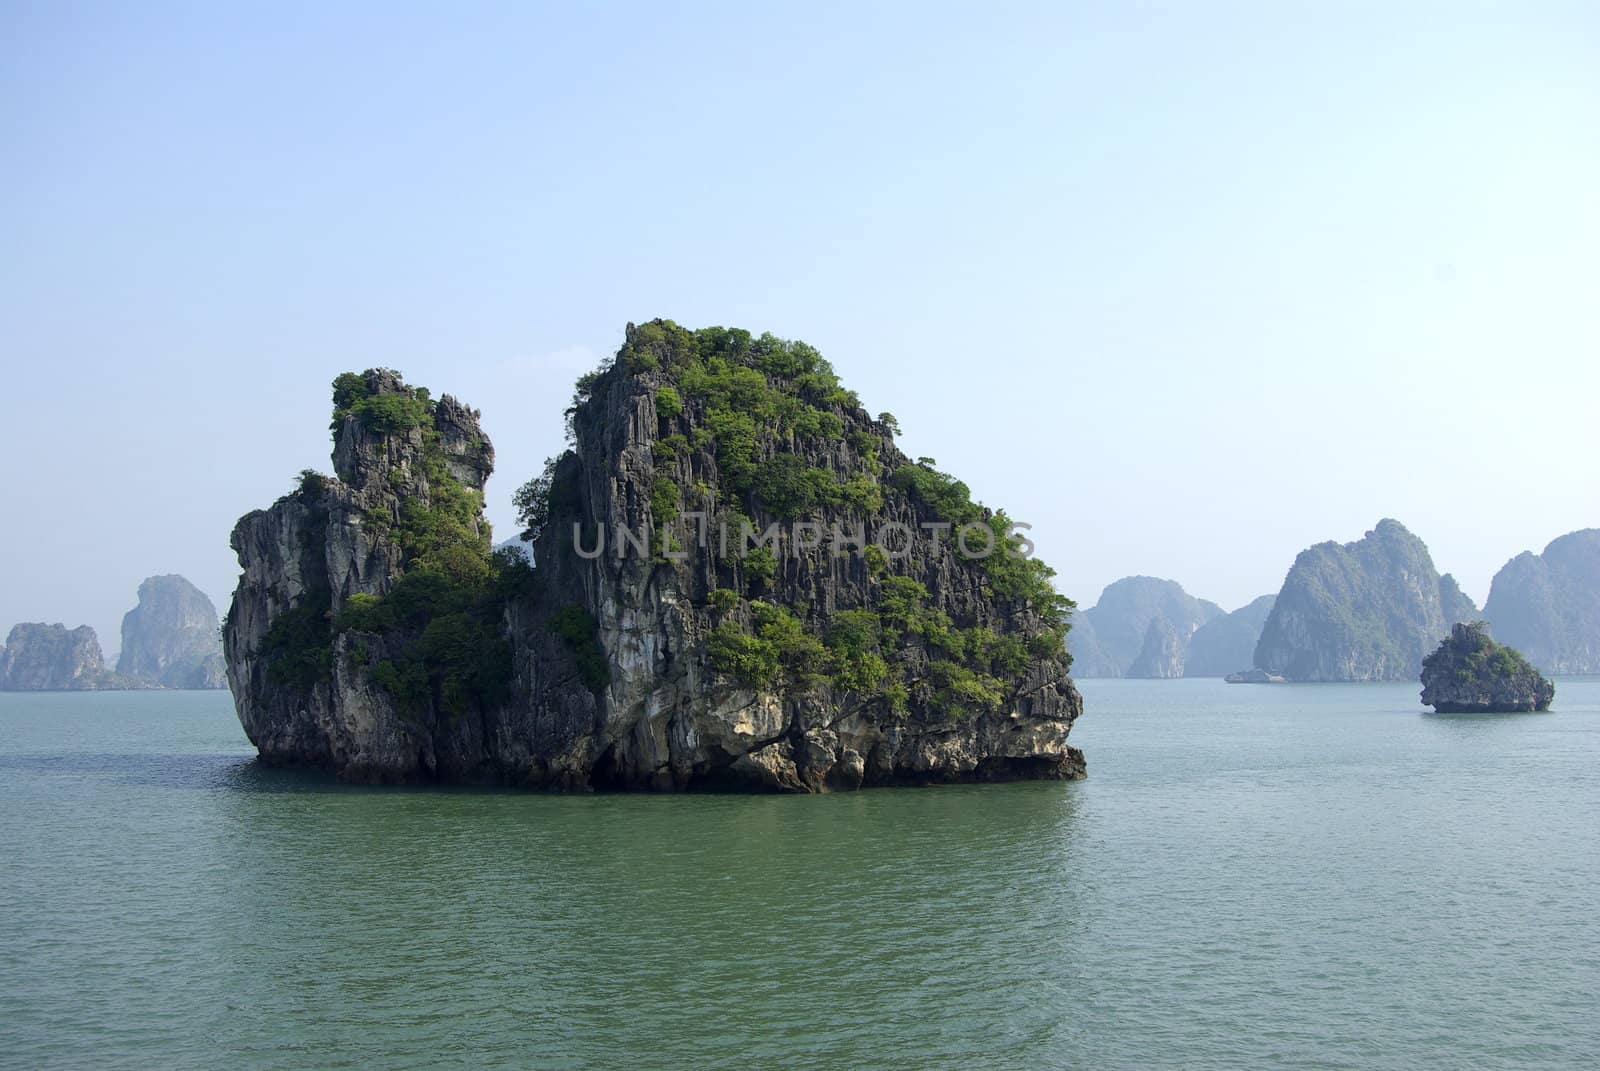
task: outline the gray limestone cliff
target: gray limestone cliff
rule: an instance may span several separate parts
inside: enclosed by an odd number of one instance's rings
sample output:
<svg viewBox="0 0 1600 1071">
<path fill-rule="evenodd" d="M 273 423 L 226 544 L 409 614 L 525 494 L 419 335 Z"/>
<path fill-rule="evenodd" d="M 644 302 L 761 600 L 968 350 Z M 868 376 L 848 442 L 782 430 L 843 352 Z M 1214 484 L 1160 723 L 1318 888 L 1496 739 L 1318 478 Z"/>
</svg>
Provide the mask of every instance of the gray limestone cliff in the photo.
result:
<svg viewBox="0 0 1600 1071">
<path fill-rule="evenodd" d="M 1554 685 L 1540 674 L 1518 651 L 1494 642 L 1483 622 L 1453 624 L 1451 634 L 1423 661 L 1421 702 L 1441 713 L 1499 713 L 1547 711 L 1555 693 Z"/>
<path fill-rule="evenodd" d="M 1396 520 L 1383 519 L 1359 541 L 1345 544 L 1326 542 L 1303 551 L 1291 567 L 1254 650 L 1254 666 L 1294 681 L 1348 681 L 1416 679 L 1424 656 L 1449 634 L 1453 624 L 1478 617 L 1474 604 L 1460 590 L 1452 576 L 1437 573 L 1426 545 Z"/>
<path fill-rule="evenodd" d="M 719 328 L 693 332 L 661 320 L 629 329 L 618 359 L 580 381 L 570 418 L 573 448 L 518 494 L 538 565 L 509 550 L 491 555 L 481 496 L 494 456 L 474 413 L 447 396 L 437 403 L 382 369 L 336 382 L 335 478 L 306 474 L 298 491 L 240 520 L 231 538 L 244 571 L 224 626 L 228 676 L 246 733 L 267 761 L 330 766 L 346 779 L 482 781 L 565 788 L 826 790 L 890 784 L 1082 776 L 1083 756 L 1066 739 L 1082 707 L 1062 644 L 1070 604 L 1049 588 L 1047 568 L 1024 555 L 1005 518 L 971 502 L 965 486 L 895 448 L 890 419 L 872 420 L 811 347 Z M 739 540 L 745 526 L 768 542 L 746 553 Z"/>
<path fill-rule="evenodd" d="M 227 687 L 216 612 L 209 598 L 185 578 L 176 574 L 146 578 L 138 588 L 138 605 L 124 616 L 121 626 L 121 649 L 116 671 L 124 676 L 139 677 L 163 687 L 189 689 L 214 689 Z"/>
<path fill-rule="evenodd" d="M 379 667 L 395 665 L 385 636 L 359 629 L 336 630 L 333 623 L 348 610 L 389 595 L 404 574 L 406 559 L 429 535 L 420 525 L 406 525 L 407 518 L 429 518 L 438 491 L 469 499 L 465 526 L 481 525 L 482 487 L 493 465 L 493 450 L 478 425 L 478 415 L 447 395 L 435 403 L 388 370 L 378 369 L 336 384 L 333 459 L 336 477 L 303 472 L 299 489 L 265 509 L 244 515 L 230 539 L 243 571 L 222 628 L 228 680 L 244 730 L 265 760 L 287 764 L 330 765 L 352 780 L 404 780 L 453 766 L 464 769 L 476 761 L 485 743 L 477 721 L 458 717 L 443 725 L 418 716 L 395 693 L 405 690 Z"/>
<path fill-rule="evenodd" d="M 1079 613 L 1069 638 L 1076 674 L 1081 677 L 1183 677 L 1191 638 L 1207 623 L 1224 615 L 1220 606 L 1191 596 L 1177 582 L 1143 575 L 1121 578 L 1105 588 L 1095 606 Z"/>
<path fill-rule="evenodd" d="M 1521 650 L 1540 669 L 1553 674 L 1600 674 L 1600 528 L 1572 532 L 1551 542 L 1539 556 L 1526 551 L 1507 563 L 1494 577 L 1484 613 L 1499 638 Z"/>
<path fill-rule="evenodd" d="M 1140 653 L 1130 665 L 1125 675 L 1131 678 L 1175 678 L 1185 675 L 1187 646 L 1188 637 L 1180 635 L 1176 628 L 1164 617 L 1157 617 L 1152 619 L 1147 629 Z"/>
<path fill-rule="evenodd" d="M 102 651 L 94 630 L 87 625 L 68 630 L 63 624 L 21 623 L 12 628 L 0 653 L 0 690 L 17 691 L 97 690 L 138 686 L 119 678 L 105 667 Z"/>
</svg>

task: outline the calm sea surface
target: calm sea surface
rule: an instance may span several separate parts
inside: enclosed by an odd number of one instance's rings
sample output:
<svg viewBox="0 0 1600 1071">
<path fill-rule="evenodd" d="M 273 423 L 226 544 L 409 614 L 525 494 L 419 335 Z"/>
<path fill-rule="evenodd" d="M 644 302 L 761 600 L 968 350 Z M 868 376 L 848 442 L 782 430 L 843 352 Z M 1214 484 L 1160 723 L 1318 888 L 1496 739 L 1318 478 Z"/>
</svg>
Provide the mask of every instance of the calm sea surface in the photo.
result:
<svg viewBox="0 0 1600 1071">
<path fill-rule="evenodd" d="M 1600 1067 L 1600 681 L 1567 679 L 1550 714 L 1445 718 L 1423 713 L 1414 685 L 1228 686 L 1215 681 L 1083 681 L 1090 710 L 1073 734 L 1090 758 L 1087 782 L 867 792 L 814 798 L 594 796 L 358 789 L 256 767 L 224 693 L 0 694 L 0 1066 L 23 1068 L 875 1068 Z"/>
</svg>

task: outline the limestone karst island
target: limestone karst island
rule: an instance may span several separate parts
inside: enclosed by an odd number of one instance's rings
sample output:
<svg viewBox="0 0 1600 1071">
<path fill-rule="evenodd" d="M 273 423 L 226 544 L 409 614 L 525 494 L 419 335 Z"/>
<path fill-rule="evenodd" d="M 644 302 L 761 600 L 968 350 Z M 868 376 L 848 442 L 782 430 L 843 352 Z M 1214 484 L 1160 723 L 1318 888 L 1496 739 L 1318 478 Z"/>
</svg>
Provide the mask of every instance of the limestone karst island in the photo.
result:
<svg viewBox="0 0 1600 1071">
<path fill-rule="evenodd" d="M 1598 1071 L 1600 1065 L 1600 448 L 1600 0 L 1457 3 L 607 3 L 137 3 L 12 0 L 0 22 L 0 1071 L 1289 1071 Z"/>
<path fill-rule="evenodd" d="M 492 782 L 571 789 L 735 787 L 806 792 L 893 784 L 1082 777 L 1084 756 L 1066 741 L 1082 706 L 1063 644 L 1071 608 L 1003 513 L 978 505 L 962 482 L 899 452 L 892 416 L 870 417 L 817 351 L 804 344 L 722 327 L 694 331 L 660 320 L 629 328 L 616 359 L 579 381 L 570 418 L 572 447 L 517 494 L 533 556 L 493 550 L 482 495 L 495 455 L 476 411 L 382 369 L 340 375 L 333 388 L 333 476 L 305 472 L 297 491 L 239 521 L 231 540 L 244 572 L 223 626 L 228 675 L 243 727 L 265 761 L 331 767 L 347 780 Z"/>
<path fill-rule="evenodd" d="M 1421 702 L 1441 713 L 1510 713 L 1548 710 L 1555 694 L 1555 686 L 1534 668 L 1518 650 L 1497 643 L 1489 636 L 1486 622 L 1455 623 L 1450 636 L 1423 661 Z"/>
</svg>

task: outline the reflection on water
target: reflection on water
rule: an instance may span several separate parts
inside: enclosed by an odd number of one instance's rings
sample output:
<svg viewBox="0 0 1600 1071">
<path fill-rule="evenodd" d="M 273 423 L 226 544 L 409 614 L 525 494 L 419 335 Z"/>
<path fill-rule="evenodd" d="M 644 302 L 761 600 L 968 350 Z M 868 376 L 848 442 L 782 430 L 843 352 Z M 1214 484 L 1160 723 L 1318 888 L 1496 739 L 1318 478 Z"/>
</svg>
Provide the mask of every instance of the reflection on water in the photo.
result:
<svg viewBox="0 0 1600 1071">
<path fill-rule="evenodd" d="M 1477 721 L 1487 722 L 1499 719 L 1550 715 L 1552 711 L 1492 712 L 1440 712 L 1429 709 L 1422 712 L 1422 716 L 1426 718 L 1449 721 L 1457 720 L 1470 722 Z"/>
</svg>

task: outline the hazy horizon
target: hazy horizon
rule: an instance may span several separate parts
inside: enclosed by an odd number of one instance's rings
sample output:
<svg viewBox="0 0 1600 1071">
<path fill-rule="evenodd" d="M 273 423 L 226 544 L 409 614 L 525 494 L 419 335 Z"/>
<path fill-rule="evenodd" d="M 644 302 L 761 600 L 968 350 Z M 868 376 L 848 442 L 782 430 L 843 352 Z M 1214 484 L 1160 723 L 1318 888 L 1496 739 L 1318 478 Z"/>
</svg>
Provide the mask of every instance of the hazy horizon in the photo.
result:
<svg viewBox="0 0 1600 1071">
<path fill-rule="evenodd" d="M 1481 608 L 1493 573 L 1514 555 L 1600 521 L 1591 410 L 1600 384 L 1600 272 L 1600 13 L 1577 3 L 1472 12 L 1443 5 L 1313 12 L 1224 4 L 1150 14 L 1040 6 L 980 17 L 926 9 L 701 9 L 691 15 L 483 9 L 450 23 L 378 5 L 262 11 L 9 8 L 1 14 L 0 138 L 11 166 L 1 173 L 0 348 L 8 395 L 0 631 L 24 620 L 94 625 L 108 654 L 144 576 L 181 572 L 224 609 L 239 571 L 226 541 L 235 519 L 287 492 L 300 468 L 329 471 L 329 383 L 338 372 L 383 365 L 478 408 L 498 454 L 487 503 L 498 541 L 515 533 L 510 494 L 558 450 L 573 380 L 620 345 L 624 323 L 658 316 L 802 338 L 820 348 L 870 412 L 895 412 L 908 455 L 931 455 L 984 502 L 1028 523 L 1062 590 L 1085 608 L 1122 575 L 1163 576 L 1231 610 L 1278 588 L 1296 553 L 1315 542 L 1355 540 L 1386 515 L 1405 523 Z"/>
</svg>

